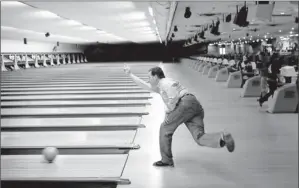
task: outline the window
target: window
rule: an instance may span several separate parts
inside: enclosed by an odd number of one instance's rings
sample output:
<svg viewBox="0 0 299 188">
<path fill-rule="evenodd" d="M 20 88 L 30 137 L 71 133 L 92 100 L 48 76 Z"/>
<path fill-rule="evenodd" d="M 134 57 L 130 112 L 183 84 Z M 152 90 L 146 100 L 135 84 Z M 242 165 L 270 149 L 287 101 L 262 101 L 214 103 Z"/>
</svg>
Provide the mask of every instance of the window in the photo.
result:
<svg viewBox="0 0 299 188">
<path fill-rule="evenodd" d="M 224 55 L 225 53 L 225 48 L 219 48 L 219 51 L 220 55 Z"/>
</svg>

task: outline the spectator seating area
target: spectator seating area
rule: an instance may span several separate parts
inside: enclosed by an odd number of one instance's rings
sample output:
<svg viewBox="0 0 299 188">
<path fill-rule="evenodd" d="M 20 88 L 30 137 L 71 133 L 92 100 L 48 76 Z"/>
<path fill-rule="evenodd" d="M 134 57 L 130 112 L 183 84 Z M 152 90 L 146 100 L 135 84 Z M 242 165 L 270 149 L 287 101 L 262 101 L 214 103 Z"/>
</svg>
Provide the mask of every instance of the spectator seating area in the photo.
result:
<svg viewBox="0 0 299 188">
<path fill-rule="evenodd" d="M 182 59 L 181 62 L 192 69 L 200 74 L 209 78 L 213 81 L 225 83 L 227 88 L 243 88 L 239 96 L 245 98 L 250 97 L 254 97 L 258 98 L 261 93 L 261 78 L 255 62 L 253 61 L 245 65 L 244 61 L 240 60 L 230 59 L 224 59 L 220 57 L 213 57 L 202 56 L 198 57 L 193 57 Z M 280 84 L 280 86 L 275 92 L 273 96 L 269 98 L 268 105 L 268 113 L 293 113 L 298 112 L 298 94 L 296 90 L 296 81 L 298 73 L 294 66 L 285 66 L 281 68 L 281 76 L 289 78 L 291 79 L 284 79 L 284 82 Z"/>
</svg>

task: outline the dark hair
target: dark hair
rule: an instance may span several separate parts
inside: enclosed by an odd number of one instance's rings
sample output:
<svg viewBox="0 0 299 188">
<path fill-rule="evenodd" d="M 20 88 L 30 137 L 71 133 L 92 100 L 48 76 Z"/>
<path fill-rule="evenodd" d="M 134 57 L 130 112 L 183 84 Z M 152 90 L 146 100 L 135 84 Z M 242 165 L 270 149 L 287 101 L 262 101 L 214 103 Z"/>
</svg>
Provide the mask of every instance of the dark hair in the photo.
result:
<svg viewBox="0 0 299 188">
<path fill-rule="evenodd" d="M 272 54 L 272 58 L 275 59 L 273 58 L 278 58 L 279 56 L 279 54 L 275 52 Z"/>
<path fill-rule="evenodd" d="M 165 78 L 165 76 L 163 70 L 159 67 L 154 67 L 149 70 L 150 71 L 152 76 L 158 75 L 157 76 L 159 77 L 157 78 L 163 79 L 161 78 Z"/>
<path fill-rule="evenodd" d="M 253 61 L 253 56 L 251 55 L 246 59 L 249 61 Z"/>
<path fill-rule="evenodd" d="M 259 56 L 260 55 L 256 55 L 255 57 L 255 61 L 258 62 L 262 61 L 261 60 Z"/>
</svg>

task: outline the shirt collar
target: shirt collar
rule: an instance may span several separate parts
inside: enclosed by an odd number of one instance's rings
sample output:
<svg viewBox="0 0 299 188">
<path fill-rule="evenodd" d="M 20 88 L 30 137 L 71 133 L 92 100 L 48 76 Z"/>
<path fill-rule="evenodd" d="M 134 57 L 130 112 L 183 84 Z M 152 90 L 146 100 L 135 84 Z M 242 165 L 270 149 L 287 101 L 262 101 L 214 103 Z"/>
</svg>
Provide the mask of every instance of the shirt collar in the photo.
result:
<svg viewBox="0 0 299 188">
<path fill-rule="evenodd" d="M 161 85 L 165 78 L 161 78 L 158 83 L 157 86 L 159 89 L 161 86 Z"/>
</svg>

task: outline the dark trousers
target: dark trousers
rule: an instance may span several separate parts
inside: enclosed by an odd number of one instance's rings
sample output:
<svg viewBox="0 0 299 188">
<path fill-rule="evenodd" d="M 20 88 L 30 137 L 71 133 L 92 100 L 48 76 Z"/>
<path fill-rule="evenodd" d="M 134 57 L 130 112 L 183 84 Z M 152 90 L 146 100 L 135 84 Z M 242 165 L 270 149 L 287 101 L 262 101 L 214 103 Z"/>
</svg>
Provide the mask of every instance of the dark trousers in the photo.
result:
<svg viewBox="0 0 299 188">
<path fill-rule="evenodd" d="M 165 119 L 160 128 L 160 140 L 159 138 L 160 146 L 160 151 L 162 159 L 162 162 L 167 163 L 173 163 L 173 158 L 171 146 L 172 146 L 172 137 L 174 133 L 178 126 L 184 123 L 189 130 L 194 140 L 198 145 L 203 146 L 214 148 L 220 148 L 220 141 L 224 132 L 205 133 L 204 124 L 204 111 L 201 105 L 195 96 L 188 94 L 183 97 L 179 101 L 176 108 L 172 112 L 165 114 Z"/>
<path fill-rule="evenodd" d="M 244 72 L 246 73 L 242 72 L 241 71 L 242 76 L 242 80 L 241 87 L 242 89 L 244 85 L 248 79 L 254 76 L 254 73 L 252 72 Z M 244 78 L 244 76 L 247 76 L 247 78 Z"/>
<path fill-rule="evenodd" d="M 269 80 L 267 81 L 269 88 L 269 92 L 265 95 L 260 98 L 260 102 L 262 103 L 266 101 L 268 101 L 268 99 L 269 97 L 274 95 L 274 93 L 277 88 L 277 82 L 275 81 Z"/>
<path fill-rule="evenodd" d="M 285 79 L 285 83 L 292 83 L 292 77 L 284 77 Z"/>
</svg>

